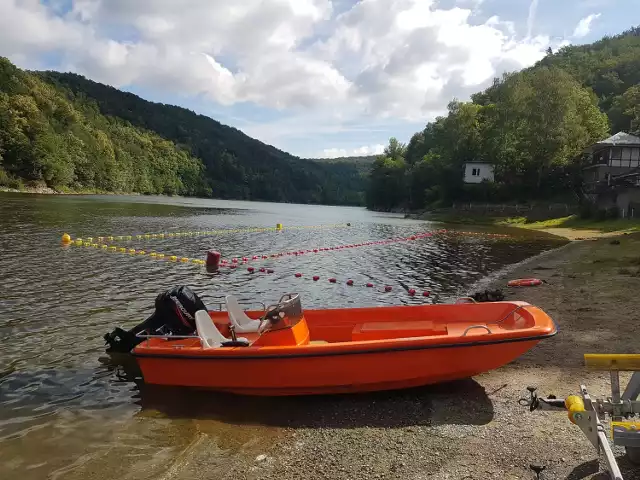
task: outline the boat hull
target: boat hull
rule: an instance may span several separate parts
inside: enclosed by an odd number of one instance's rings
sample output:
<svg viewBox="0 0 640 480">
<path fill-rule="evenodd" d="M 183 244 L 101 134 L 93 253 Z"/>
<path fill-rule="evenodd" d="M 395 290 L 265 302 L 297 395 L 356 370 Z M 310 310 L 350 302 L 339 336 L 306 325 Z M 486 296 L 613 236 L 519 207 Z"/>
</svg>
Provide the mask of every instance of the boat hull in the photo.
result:
<svg viewBox="0 0 640 480">
<path fill-rule="evenodd" d="M 423 346 L 419 345 L 393 349 L 323 354 L 322 349 L 292 358 L 290 355 L 228 358 L 180 355 L 155 355 L 135 354 L 145 381 L 153 384 L 196 387 L 247 395 L 279 396 L 368 392 L 415 387 L 467 378 L 498 368 L 514 360 L 536 345 L 542 338 L 529 338 L 499 342 L 479 342 L 453 345 Z"/>
</svg>

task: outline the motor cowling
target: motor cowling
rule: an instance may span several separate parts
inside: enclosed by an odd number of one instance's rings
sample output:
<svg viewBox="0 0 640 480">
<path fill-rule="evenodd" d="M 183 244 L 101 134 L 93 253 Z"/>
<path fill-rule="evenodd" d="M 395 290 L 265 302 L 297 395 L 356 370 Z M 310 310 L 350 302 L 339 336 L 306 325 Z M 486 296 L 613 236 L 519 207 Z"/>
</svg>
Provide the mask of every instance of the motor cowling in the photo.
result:
<svg viewBox="0 0 640 480">
<path fill-rule="evenodd" d="M 127 331 L 117 326 L 111 333 L 104 334 L 104 338 L 107 345 L 107 352 L 116 352 L 127 353 L 143 340 L 135 335 L 143 332 L 153 335 L 191 335 L 196 331 L 195 314 L 197 310 L 207 310 L 206 305 L 188 286 L 181 285 L 167 290 L 156 297 L 154 313 L 143 322 Z"/>
</svg>

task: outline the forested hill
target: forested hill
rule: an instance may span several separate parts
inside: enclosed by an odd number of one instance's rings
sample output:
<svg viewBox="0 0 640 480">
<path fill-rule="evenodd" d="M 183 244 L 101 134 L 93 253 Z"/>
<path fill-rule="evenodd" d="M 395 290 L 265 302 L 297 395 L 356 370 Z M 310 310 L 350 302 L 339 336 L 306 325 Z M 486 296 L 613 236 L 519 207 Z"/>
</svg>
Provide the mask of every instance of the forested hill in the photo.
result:
<svg viewBox="0 0 640 480">
<path fill-rule="evenodd" d="M 170 142 L 151 132 L 136 128 L 121 119 L 104 117 L 94 103 L 85 100 L 72 102 L 63 93 L 34 75 L 18 69 L 5 58 L 0 57 L 0 185 L 19 188 L 25 183 L 45 184 L 59 189 L 194 195 L 206 195 L 211 193 L 204 180 L 202 163 Z"/>
<path fill-rule="evenodd" d="M 406 145 L 392 139 L 384 154 L 374 162 L 367 194 L 367 207 L 377 209 L 408 208 L 417 209 L 433 206 L 445 206 L 457 201 L 491 201 L 504 202 L 581 197 L 581 172 L 585 159 L 580 153 L 585 147 L 619 131 L 640 134 L 640 28 L 634 28 L 618 36 L 605 38 L 590 45 L 567 46 L 554 53 L 549 50 L 547 56 L 532 67 L 519 72 L 506 74 L 483 92 L 473 95 L 471 102 L 451 101 L 447 115 L 436 119 L 414 135 Z M 472 185 L 463 184 L 464 163 L 475 161 L 488 162 L 494 166 L 495 182 Z"/>
<path fill-rule="evenodd" d="M 65 94 L 72 104 L 94 104 L 102 115 L 127 122 L 137 128 L 153 132 L 163 138 L 175 143 L 178 148 L 201 160 L 205 166 L 204 175 L 212 196 L 219 198 L 308 203 L 343 204 L 363 204 L 366 176 L 352 163 L 334 163 L 326 164 L 300 159 L 254 139 L 235 129 L 210 118 L 180 107 L 150 102 L 132 94 L 87 79 L 77 74 L 49 72 L 37 72 L 37 76 Z"/>
</svg>

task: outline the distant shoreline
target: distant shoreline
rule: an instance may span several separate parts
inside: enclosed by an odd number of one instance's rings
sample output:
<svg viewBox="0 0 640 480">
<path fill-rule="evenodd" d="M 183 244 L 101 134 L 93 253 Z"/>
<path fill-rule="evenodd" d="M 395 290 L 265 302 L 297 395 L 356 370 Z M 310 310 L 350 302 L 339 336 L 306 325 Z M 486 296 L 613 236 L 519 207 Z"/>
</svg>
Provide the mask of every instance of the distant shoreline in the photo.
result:
<svg viewBox="0 0 640 480">
<path fill-rule="evenodd" d="M 24 188 L 20 189 L 5 187 L 0 187 L 0 193 L 14 193 L 29 194 L 52 195 L 122 195 L 139 196 L 143 194 L 132 192 L 118 192 L 96 191 L 91 190 L 83 191 L 61 191 L 45 186 L 25 186 Z"/>
</svg>

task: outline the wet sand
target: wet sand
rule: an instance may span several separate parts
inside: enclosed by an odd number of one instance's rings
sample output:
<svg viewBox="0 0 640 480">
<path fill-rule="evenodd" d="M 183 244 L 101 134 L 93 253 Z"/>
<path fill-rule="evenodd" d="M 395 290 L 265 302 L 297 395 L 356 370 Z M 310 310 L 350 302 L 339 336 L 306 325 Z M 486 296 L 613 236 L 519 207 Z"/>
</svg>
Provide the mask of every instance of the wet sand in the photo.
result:
<svg viewBox="0 0 640 480">
<path fill-rule="evenodd" d="M 611 238 L 574 242 L 518 265 L 491 283 L 507 292 L 507 298 L 527 301 L 544 309 L 558 324 L 559 334 L 543 342 L 516 361 L 500 369 L 461 382 L 402 391 L 360 395 L 270 399 L 250 399 L 239 397 L 200 397 L 200 407 L 194 406 L 184 424 L 188 442 L 152 477 L 139 470 L 125 478 L 194 479 L 532 479 L 531 462 L 546 465 L 545 479 L 606 479 L 594 448 L 562 412 L 531 412 L 517 403 L 529 384 L 537 386 L 541 395 L 565 396 L 577 392 L 580 384 L 585 383 L 594 397 L 609 395 L 608 373 L 586 371 L 581 364 L 583 353 L 636 353 L 640 301 L 640 234 L 619 236 L 620 244 L 611 244 Z M 506 279 L 535 276 L 548 282 L 541 286 L 506 290 Z M 628 463 L 622 449 L 615 449 L 626 480 L 640 479 L 640 467 Z M 159 415 L 175 418 L 177 414 L 165 408 Z M 146 414 L 155 410 L 151 405 Z"/>
</svg>

